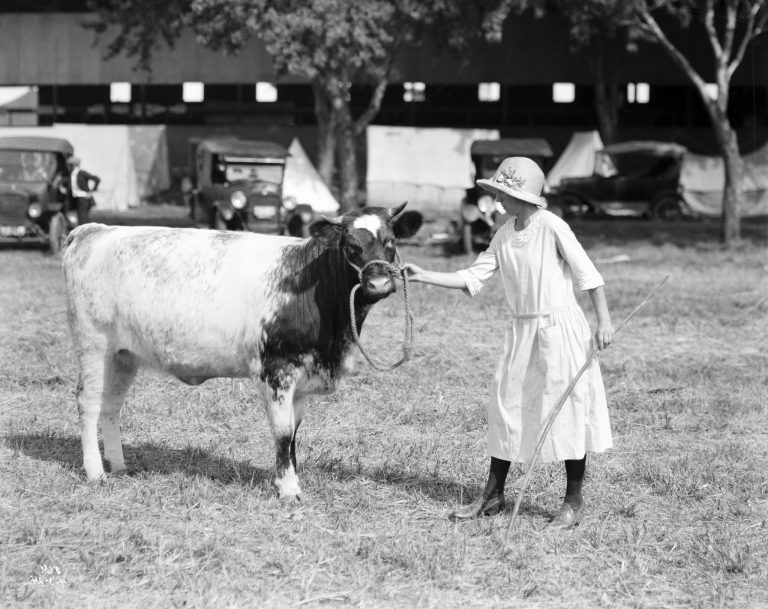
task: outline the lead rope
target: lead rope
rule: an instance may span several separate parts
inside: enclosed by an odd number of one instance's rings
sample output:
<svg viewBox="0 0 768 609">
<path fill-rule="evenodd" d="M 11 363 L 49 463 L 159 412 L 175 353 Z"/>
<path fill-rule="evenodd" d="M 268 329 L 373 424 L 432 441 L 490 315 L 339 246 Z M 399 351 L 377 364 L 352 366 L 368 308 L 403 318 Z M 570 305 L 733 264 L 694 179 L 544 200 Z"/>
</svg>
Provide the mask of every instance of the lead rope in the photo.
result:
<svg viewBox="0 0 768 609">
<path fill-rule="evenodd" d="M 411 359 L 412 351 L 414 317 L 410 305 L 408 289 L 408 276 L 404 266 L 400 261 L 399 254 L 395 252 L 396 265 L 384 260 L 374 260 L 370 261 L 360 268 L 347 259 L 348 263 L 358 272 L 359 282 L 351 289 L 349 301 L 350 317 L 350 324 L 355 343 L 363 356 L 372 367 L 379 371 L 391 371 Z M 405 310 L 405 324 L 404 339 L 402 351 L 403 355 L 398 361 L 392 364 L 385 364 L 377 362 L 368 355 L 360 342 L 358 329 L 356 324 L 354 312 L 354 298 L 357 290 L 361 287 L 365 268 L 374 263 L 382 264 L 390 271 L 399 275 L 403 283 L 403 291 Z"/>
</svg>

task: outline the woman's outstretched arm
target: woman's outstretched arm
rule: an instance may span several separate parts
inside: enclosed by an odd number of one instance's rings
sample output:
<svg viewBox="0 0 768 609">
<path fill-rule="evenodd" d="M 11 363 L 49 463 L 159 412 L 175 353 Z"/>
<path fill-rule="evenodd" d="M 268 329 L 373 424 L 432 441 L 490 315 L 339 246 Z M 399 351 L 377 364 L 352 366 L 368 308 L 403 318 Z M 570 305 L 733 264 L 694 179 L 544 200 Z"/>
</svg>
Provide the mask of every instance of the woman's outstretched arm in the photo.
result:
<svg viewBox="0 0 768 609">
<path fill-rule="evenodd" d="M 405 266 L 409 280 L 438 286 L 443 288 L 460 289 L 466 289 L 466 284 L 463 278 L 456 272 L 444 272 L 430 271 L 423 269 L 412 263 L 406 263 Z"/>
</svg>

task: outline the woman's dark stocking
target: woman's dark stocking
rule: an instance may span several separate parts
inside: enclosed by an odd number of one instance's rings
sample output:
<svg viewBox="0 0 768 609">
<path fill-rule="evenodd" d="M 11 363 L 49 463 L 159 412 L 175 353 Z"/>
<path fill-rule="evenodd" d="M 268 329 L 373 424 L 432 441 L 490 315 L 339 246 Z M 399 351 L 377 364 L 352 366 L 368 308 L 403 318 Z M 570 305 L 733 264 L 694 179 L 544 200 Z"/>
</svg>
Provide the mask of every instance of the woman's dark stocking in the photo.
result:
<svg viewBox="0 0 768 609">
<path fill-rule="evenodd" d="M 510 462 L 492 457 L 486 486 L 481 496 L 472 503 L 460 507 L 449 515 L 452 520 L 465 520 L 482 516 L 496 515 L 505 509 L 504 486 L 510 466 Z"/>
<path fill-rule="evenodd" d="M 561 530 L 570 529 L 580 523 L 586 514 L 586 505 L 583 498 L 582 489 L 586 468 L 586 456 L 580 460 L 565 460 L 565 466 L 567 482 L 565 499 L 559 511 L 549 525 L 549 530 Z"/>
<path fill-rule="evenodd" d="M 582 489 L 586 468 L 586 455 L 581 460 L 564 460 L 567 482 L 565 500 L 574 510 L 578 510 L 583 504 L 583 498 Z"/>
<path fill-rule="evenodd" d="M 495 496 L 503 496 L 504 492 L 504 488 L 511 462 L 491 457 L 491 461 L 489 471 L 487 483 L 483 493 L 483 499 L 487 500 Z"/>
</svg>

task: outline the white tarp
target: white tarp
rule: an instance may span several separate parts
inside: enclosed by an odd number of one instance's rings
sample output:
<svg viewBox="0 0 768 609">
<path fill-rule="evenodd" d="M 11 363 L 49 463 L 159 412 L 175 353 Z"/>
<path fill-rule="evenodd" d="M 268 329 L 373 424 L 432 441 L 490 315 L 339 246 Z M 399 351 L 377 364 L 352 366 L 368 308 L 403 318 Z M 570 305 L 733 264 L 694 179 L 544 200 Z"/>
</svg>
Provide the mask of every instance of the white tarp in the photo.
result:
<svg viewBox="0 0 768 609">
<path fill-rule="evenodd" d="M 394 126 L 368 126 L 367 131 L 367 199 L 369 205 L 392 206 L 408 200 L 410 209 L 458 213 L 466 189 L 473 187 L 474 169 L 470 155 L 470 147 L 473 141 L 479 139 L 499 139 L 499 130 L 488 129 L 417 128 Z"/>
<path fill-rule="evenodd" d="M 0 127 L 0 136 L 18 136 L 33 135 L 65 138 L 73 145 L 75 155 L 81 159 L 81 168 L 98 176 L 101 180 L 98 190 L 93 194 L 99 211 L 120 211 L 140 205 L 142 199 L 169 187 L 170 179 L 168 168 L 165 126 L 137 127 L 118 125 L 59 124 L 45 127 Z"/>
<path fill-rule="evenodd" d="M 309 204 L 315 212 L 322 214 L 336 214 L 340 206 L 318 173 L 302 146 L 298 138 L 294 138 L 289 148 L 290 155 L 286 162 L 283 190 L 284 197 L 293 196 L 299 204 Z"/>
<path fill-rule="evenodd" d="M 684 157 L 680 180 L 685 201 L 695 212 L 710 216 L 720 216 L 722 212 L 723 195 L 725 179 L 724 162 L 722 157 L 712 157 L 687 153 Z M 740 215 L 744 217 L 768 214 L 768 143 L 763 148 L 742 157 L 744 164 L 744 175 Z"/>
<path fill-rule="evenodd" d="M 547 175 L 547 183 L 550 188 L 558 186 L 563 178 L 580 177 L 587 177 L 592 176 L 595 170 L 597 152 L 603 148 L 603 143 L 598 131 L 594 130 L 586 132 L 575 132 L 564 150 Z M 607 156 L 603 155 L 608 162 L 611 160 Z"/>
<path fill-rule="evenodd" d="M 165 125 L 132 125 L 124 127 L 128 130 L 130 148 L 136 176 L 139 199 L 143 200 L 169 189 L 170 185 L 170 177 L 166 130 Z"/>
</svg>

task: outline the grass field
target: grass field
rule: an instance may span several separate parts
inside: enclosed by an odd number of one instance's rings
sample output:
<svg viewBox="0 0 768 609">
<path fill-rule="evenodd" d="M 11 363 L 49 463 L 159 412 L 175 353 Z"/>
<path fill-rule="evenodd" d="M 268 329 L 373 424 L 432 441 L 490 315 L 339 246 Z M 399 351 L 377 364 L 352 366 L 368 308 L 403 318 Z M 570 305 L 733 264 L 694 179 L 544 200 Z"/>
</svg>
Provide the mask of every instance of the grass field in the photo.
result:
<svg viewBox="0 0 768 609">
<path fill-rule="evenodd" d="M 421 285 L 411 286 L 417 333 L 413 361 L 393 372 L 378 373 L 362 361 L 335 395 L 312 399 L 298 438 L 299 471 L 306 500 L 297 509 L 283 509 L 271 485 L 274 451 L 265 415 L 249 381 L 214 380 L 192 389 L 171 378 L 141 372 L 123 410 L 123 437 L 130 474 L 93 487 L 84 482 L 74 393 L 76 372 L 66 321 L 60 261 L 36 250 L 0 249 L 0 607 L 116 607 L 149 609 L 175 607 L 336 607 L 587 608 L 768 607 L 768 241 L 762 224 L 748 229 L 745 245 L 728 252 L 716 245 L 716 225 L 578 221 L 573 226 L 606 279 L 614 323 L 619 323 L 665 274 L 672 278 L 601 356 L 611 412 L 615 449 L 590 458 L 586 494 L 591 511 L 585 523 L 571 532 L 552 534 L 543 528 L 561 502 L 565 479 L 560 465 L 539 465 L 503 552 L 509 514 L 462 524 L 450 523 L 446 514 L 478 493 L 486 475 L 484 410 L 506 310 L 499 282 L 492 282 L 478 299 Z M 362 334 L 367 350 L 384 359 L 396 359 L 402 332 L 402 298 L 399 294 L 376 306 Z M 457 269 L 472 259 L 425 245 L 402 247 L 403 258 L 434 269 Z M 506 496 L 512 501 L 516 485 L 510 482 Z M 592 321 L 587 298 L 579 298 Z"/>
</svg>

